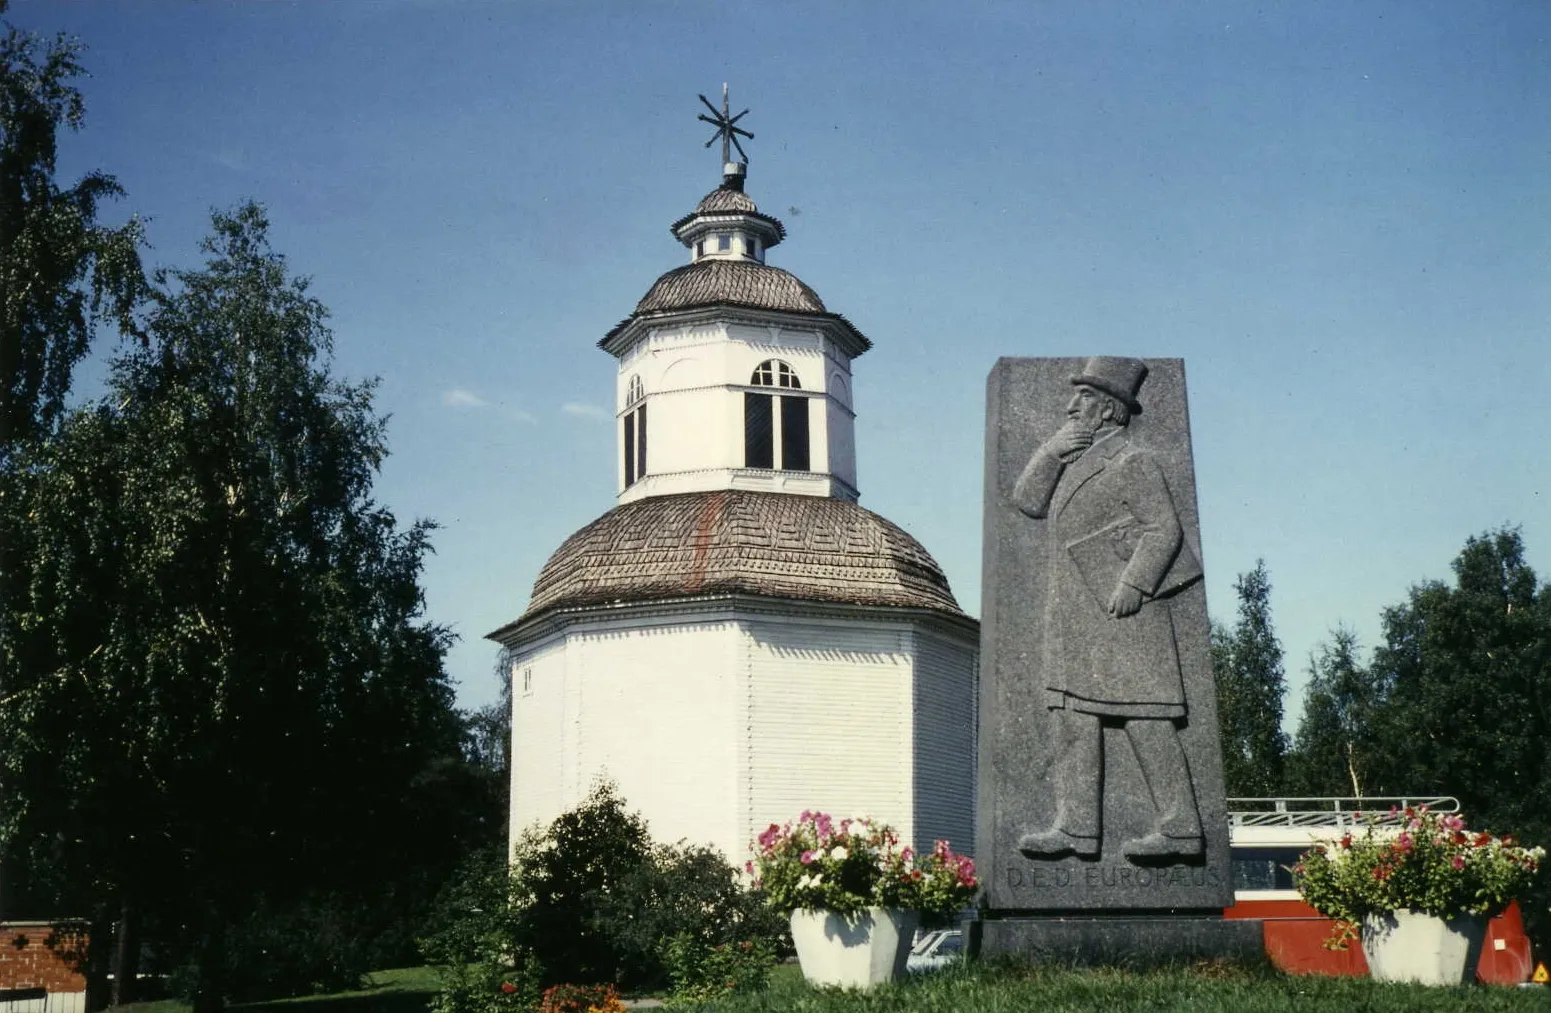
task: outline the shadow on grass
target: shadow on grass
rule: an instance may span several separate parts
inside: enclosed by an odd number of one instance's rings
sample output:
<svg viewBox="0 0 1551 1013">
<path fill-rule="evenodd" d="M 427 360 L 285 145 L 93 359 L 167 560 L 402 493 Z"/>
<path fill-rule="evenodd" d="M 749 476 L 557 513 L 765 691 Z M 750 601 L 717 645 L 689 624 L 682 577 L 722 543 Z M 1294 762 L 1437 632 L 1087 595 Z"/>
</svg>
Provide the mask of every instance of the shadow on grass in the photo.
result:
<svg viewBox="0 0 1551 1013">
<path fill-rule="evenodd" d="M 234 1005 L 228 1008 L 246 1013 L 425 1013 L 433 994 L 387 990 L 379 992 L 365 992 L 342 995 L 317 996 Z"/>
<path fill-rule="evenodd" d="M 229 1009 L 246 1013 L 425 1013 L 435 993 L 435 986 L 422 975 L 412 977 L 410 972 L 381 972 L 367 988 L 348 992 L 290 998 L 231 1005 Z"/>
</svg>

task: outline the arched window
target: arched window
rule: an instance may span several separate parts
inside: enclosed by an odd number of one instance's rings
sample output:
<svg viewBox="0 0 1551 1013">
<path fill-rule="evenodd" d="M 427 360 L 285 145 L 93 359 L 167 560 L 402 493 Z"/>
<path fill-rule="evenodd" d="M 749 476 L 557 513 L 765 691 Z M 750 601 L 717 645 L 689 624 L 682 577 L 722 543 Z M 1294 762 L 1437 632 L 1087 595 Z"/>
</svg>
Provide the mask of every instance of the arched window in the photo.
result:
<svg viewBox="0 0 1551 1013">
<path fill-rule="evenodd" d="M 755 368 L 750 383 L 756 386 L 776 386 L 793 389 L 801 389 L 795 371 L 785 362 L 773 359 L 763 361 Z"/>
<path fill-rule="evenodd" d="M 626 404 L 627 411 L 623 418 L 622 447 L 624 471 L 624 484 L 627 488 L 646 474 L 647 448 L 647 419 L 643 385 L 638 375 L 632 375 L 627 383 Z"/>
<path fill-rule="evenodd" d="M 805 471 L 810 470 L 810 435 L 808 398 L 798 395 L 775 395 L 749 391 L 745 393 L 745 467 Z M 753 372 L 750 385 L 758 387 L 774 387 L 796 390 L 801 389 L 796 373 L 787 363 L 772 359 L 760 363 Z"/>
</svg>

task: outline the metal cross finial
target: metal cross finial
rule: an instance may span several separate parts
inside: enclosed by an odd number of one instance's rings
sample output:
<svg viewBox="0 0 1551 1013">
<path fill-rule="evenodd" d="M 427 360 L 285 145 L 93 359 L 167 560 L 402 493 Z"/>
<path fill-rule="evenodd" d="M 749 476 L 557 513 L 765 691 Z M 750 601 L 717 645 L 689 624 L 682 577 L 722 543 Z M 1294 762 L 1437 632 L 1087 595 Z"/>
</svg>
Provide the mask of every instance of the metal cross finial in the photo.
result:
<svg viewBox="0 0 1551 1013">
<path fill-rule="evenodd" d="M 722 106 L 719 111 L 702 93 L 698 96 L 702 102 L 711 112 L 712 116 L 700 114 L 697 119 L 711 124 L 717 128 L 716 132 L 704 146 L 709 148 L 719 138 L 722 143 L 722 160 L 724 164 L 730 162 L 730 153 L 729 144 L 736 149 L 743 160 L 747 163 L 748 157 L 741 147 L 737 135 L 752 139 L 755 135 L 735 125 L 737 121 L 749 112 L 748 108 L 734 116 L 729 116 L 728 88 L 725 82 L 722 91 Z"/>
</svg>

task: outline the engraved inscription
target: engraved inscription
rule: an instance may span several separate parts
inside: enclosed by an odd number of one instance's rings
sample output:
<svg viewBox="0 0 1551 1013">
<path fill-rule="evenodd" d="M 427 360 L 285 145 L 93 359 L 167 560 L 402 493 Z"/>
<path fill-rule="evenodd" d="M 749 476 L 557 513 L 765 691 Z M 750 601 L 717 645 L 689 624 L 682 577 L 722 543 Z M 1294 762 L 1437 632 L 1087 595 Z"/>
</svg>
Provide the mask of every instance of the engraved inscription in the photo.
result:
<svg viewBox="0 0 1551 1013">
<path fill-rule="evenodd" d="M 1186 887 L 1217 887 L 1222 885 L 1222 877 L 1216 867 L 1196 865 L 1178 865 L 1155 867 L 1103 863 L 1078 867 L 1068 865 L 1006 866 L 1006 884 L 1013 889 L 1114 889 L 1144 891 L 1152 888 L 1167 889 Z"/>
</svg>

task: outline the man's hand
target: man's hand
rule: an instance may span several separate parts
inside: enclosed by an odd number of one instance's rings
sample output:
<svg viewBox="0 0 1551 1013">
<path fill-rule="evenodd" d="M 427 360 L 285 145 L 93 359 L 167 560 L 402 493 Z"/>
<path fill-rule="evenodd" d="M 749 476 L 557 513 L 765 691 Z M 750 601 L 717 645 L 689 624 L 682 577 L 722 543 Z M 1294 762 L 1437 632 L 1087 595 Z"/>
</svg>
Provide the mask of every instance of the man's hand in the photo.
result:
<svg viewBox="0 0 1551 1013">
<path fill-rule="evenodd" d="M 1094 435 L 1092 431 L 1069 421 L 1057 430 L 1046 443 L 1046 448 L 1063 462 L 1068 462 L 1078 456 L 1092 444 Z"/>
<path fill-rule="evenodd" d="M 1123 618 L 1133 615 L 1139 611 L 1142 603 L 1142 592 L 1128 584 L 1122 582 L 1117 587 L 1110 600 L 1108 607 L 1109 615 L 1114 618 Z"/>
</svg>

